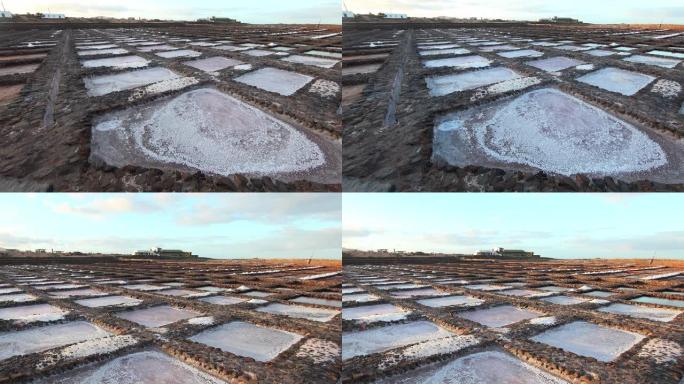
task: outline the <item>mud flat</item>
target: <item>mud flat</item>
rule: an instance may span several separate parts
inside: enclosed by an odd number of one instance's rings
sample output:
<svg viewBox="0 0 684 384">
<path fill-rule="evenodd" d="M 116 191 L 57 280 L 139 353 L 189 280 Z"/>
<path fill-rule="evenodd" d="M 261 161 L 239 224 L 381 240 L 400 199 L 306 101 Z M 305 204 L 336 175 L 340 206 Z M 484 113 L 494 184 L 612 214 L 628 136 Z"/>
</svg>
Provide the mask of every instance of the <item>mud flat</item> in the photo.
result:
<svg viewBox="0 0 684 384">
<path fill-rule="evenodd" d="M 131 165 L 187 170 L 192 169 L 220 175 L 246 174 L 262 176 L 266 175 L 286 180 L 294 180 L 305 178 L 320 182 L 335 182 L 340 155 L 336 144 L 319 135 L 295 127 L 232 97 L 211 88 L 202 88 L 146 105 L 108 114 L 97 119 L 93 128 L 92 158 L 119 167 Z"/>
<path fill-rule="evenodd" d="M 477 164 L 508 169 L 530 170 L 530 167 L 561 175 L 586 174 L 600 176 L 612 176 L 627 180 L 639 180 L 645 178 L 667 182 L 684 182 L 684 174 L 681 161 L 684 151 L 682 140 L 674 139 L 646 128 L 640 128 L 576 98 L 553 88 L 544 88 L 482 107 L 474 107 L 468 110 L 448 115 L 438 119 L 434 134 L 434 160 L 458 166 Z M 522 166 L 512 167 L 515 163 Z"/>
</svg>

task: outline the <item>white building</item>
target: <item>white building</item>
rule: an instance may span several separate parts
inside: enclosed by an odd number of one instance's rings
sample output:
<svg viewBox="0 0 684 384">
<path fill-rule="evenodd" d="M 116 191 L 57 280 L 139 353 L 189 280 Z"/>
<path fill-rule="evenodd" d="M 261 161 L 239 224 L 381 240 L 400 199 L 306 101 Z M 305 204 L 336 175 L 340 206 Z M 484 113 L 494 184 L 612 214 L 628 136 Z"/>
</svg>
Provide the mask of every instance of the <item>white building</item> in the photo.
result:
<svg viewBox="0 0 684 384">
<path fill-rule="evenodd" d="M 409 17 L 407 16 L 409 15 L 405 14 L 388 13 L 384 15 L 386 19 L 405 19 Z"/>
<path fill-rule="evenodd" d="M 0 18 L 12 18 L 13 16 L 11 12 L 7 11 L 0 11 Z"/>
<path fill-rule="evenodd" d="M 43 15 L 43 19 L 65 19 L 65 14 L 46 13 L 44 14 Z"/>
</svg>

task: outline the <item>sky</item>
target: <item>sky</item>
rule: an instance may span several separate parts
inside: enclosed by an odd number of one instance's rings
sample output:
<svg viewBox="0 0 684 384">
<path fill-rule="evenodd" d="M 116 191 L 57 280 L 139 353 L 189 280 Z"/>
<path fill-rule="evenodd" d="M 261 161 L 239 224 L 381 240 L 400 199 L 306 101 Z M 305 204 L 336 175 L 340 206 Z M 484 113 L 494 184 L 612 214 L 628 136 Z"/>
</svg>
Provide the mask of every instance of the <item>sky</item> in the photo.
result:
<svg viewBox="0 0 684 384">
<path fill-rule="evenodd" d="M 422 0 L 344 0 L 348 9 L 356 13 L 380 12 L 391 13 L 405 13 L 415 17 L 433 17 L 442 16 L 461 17 L 496 18 L 516 20 L 534 20 L 555 16 L 576 18 L 588 23 L 646 23 L 684 24 L 684 1 L 680 0 L 574 0 Z"/>
<path fill-rule="evenodd" d="M 36 249 L 41 248 L 70 251 L 126 253 L 158 247 L 190 251 L 202 257 L 223 258 L 340 258 L 341 202 L 338 194 L 144 194 L 39 194 L 19 193 L 15 194 L 0 194 L 0 210 L 2 217 L 0 224 L 0 248 Z"/>
<path fill-rule="evenodd" d="M 341 4 L 339 0 L 196 0 L 192 1 L 184 0 L 2 0 L 7 10 L 14 13 L 40 12 L 63 13 L 68 17 L 89 17 L 104 16 L 121 18 L 128 17 L 155 18 L 171 20 L 194 20 L 214 16 L 230 17 L 244 22 L 258 24 L 276 23 L 295 24 L 341 24 Z"/>
<path fill-rule="evenodd" d="M 390 194 L 347 194 L 343 195 L 343 247 L 366 250 L 381 249 L 471 254 L 477 251 L 498 247 L 529 250 L 546 257 L 559 258 L 651 258 L 684 259 L 684 221 L 681 214 L 684 203 L 684 194 L 589 194 L 585 193 L 511 194 L 488 193 L 484 194 L 452 193 L 448 194 L 414 193 Z"/>
</svg>

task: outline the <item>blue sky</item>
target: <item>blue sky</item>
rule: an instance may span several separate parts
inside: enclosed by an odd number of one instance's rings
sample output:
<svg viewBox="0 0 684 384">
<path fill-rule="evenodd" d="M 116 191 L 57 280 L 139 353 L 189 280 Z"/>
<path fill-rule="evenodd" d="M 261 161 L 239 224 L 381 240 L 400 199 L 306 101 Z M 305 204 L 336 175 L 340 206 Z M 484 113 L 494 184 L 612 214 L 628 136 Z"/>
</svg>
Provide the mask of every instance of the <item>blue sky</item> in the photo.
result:
<svg viewBox="0 0 684 384">
<path fill-rule="evenodd" d="M 21 193 L 17 194 L 0 194 L 0 211 L 3 219 L 0 223 L 0 247 L 26 249 L 44 248 L 51 249 L 127 253 L 156 246 L 189 250 L 201 256 L 216 258 L 340 258 L 341 202 L 338 194 L 33 194 Z"/>
<path fill-rule="evenodd" d="M 456 17 L 478 17 L 523 20 L 536 20 L 540 18 L 558 16 L 578 18 L 586 22 L 595 23 L 659 23 L 684 24 L 684 0 L 600 0 L 456 0 L 344 0 L 349 10 L 357 13 L 380 12 L 406 13 L 412 16 L 421 17 L 449 16 Z"/>
<path fill-rule="evenodd" d="M 649 258 L 655 253 L 658 258 L 684 258 L 684 221 L 681 214 L 684 203 L 684 194 L 563 194 L 559 193 L 543 194 L 410 194 L 348 194 L 343 195 L 343 248 L 372 249 L 384 248 L 401 250 L 467 253 L 499 247 L 533 250 L 543 256 L 558 258 Z"/>
<path fill-rule="evenodd" d="M 250 1 L 238 0 L 197 0 L 193 1 L 183 0 L 3 0 L 7 10 L 16 13 L 41 12 L 63 13 L 68 16 L 81 17 L 93 17 L 97 16 L 154 18 L 180 20 L 193 20 L 213 16 L 231 17 L 247 23 L 260 23 L 341 24 L 341 4 L 339 0 L 254 0 Z"/>
</svg>

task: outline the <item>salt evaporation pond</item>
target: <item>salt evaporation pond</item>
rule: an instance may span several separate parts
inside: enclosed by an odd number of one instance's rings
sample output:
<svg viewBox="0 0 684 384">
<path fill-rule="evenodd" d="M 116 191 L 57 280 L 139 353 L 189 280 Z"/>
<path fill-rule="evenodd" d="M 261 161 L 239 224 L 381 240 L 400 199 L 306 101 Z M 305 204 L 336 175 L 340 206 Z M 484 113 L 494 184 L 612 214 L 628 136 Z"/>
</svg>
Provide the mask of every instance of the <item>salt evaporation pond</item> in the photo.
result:
<svg viewBox="0 0 684 384">
<path fill-rule="evenodd" d="M 331 68 L 335 66 L 339 61 L 339 60 L 330 59 L 310 56 L 293 55 L 280 60 L 289 62 L 325 68 Z"/>
<path fill-rule="evenodd" d="M 34 296 L 29 294 L 19 293 L 17 294 L 12 294 L 0 295 L 0 303 L 5 302 L 24 302 L 35 301 L 37 298 Z"/>
<path fill-rule="evenodd" d="M 623 59 L 625 61 L 649 65 L 657 66 L 670 69 L 675 68 L 683 60 L 671 59 L 662 57 L 658 57 L 641 55 L 634 55 L 627 58 Z"/>
<path fill-rule="evenodd" d="M 190 66 L 205 72 L 214 72 L 222 70 L 226 68 L 231 67 L 238 65 L 245 64 L 240 61 L 235 59 L 231 59 L 223 57 L 209 57 L 211 58 L 200 59 L 189 61 L 182 62 L 185 65 Z"/>
<path fill-rule="evenodd" d="M 75 370 L 34 382 L 34 384 L 69 384 L 73 383 L 90 384 L 132 384 L 153 383 L 176 384 L 221 384 L 225 382 L 215 378 L 197 369 L 163 353 L 156 351 L 142 351 L 115 358 L 100 364 L 92 364 Z"/>
<path fill-rule="evenodd" d="M 1 76 L 30 73 L 34 72 L 41 64 L 26 64 L 22 65 L 15 65 L 0 67 L 0 76 Z"/>
<path fill-rule="evenodd" d="M 312 50 L 310 51 L 304 52 L 304 54 L 317 56 L 330 57 L 340 59 L 342 58 L 342 53 L 336 52 L 332 52 L 316 50 Z"/>
<path fill-rule="evenodd" d="M 95 289 L 89 288 L 81 289 L 63 291 L 59 291 L 47 292 L 47 294 L 53 297 L 62 298 L 67 298 L 75 296 L 89 296 L 106 295 L 107 293 Z"/>
<path fill-rule="evenodd" d="M 668 299 L 653 297 L 645 296 L 629 300 L 632 301 L 642 303 L 646 303 L 657 304 L 667 306 L 671 306 L 680 307 L 684 308 L 684 301 L 680 300 L 676 300 Z"/>
<path fill-rule="evenodd" d="M 329 321 L 340 313 L 338 310 L 325 309 L 296 305 L 289 305 L 277 303 L 273 303 L 266 306 L 256 309 L 257 312 L 261 312 L 292 317 L 297 318 L 301 318 L 321 322 L 325 322 Z"/>
<path fill-rule="evenodd" d="M 267 67 L 245 74 L 234 79 L 235 81 L 262 89 L 271 92 L 277 93 L 286 96 L 294 95 L 293 94 L 313 80 L 314 78 L 310 76 L 274 68 Z"/>
<path fill-rule="evenodd" d="M 381 68 L 383 64 L 379 63 L 380 64 L 368 64 L 354 65 L 348 66 L 350 65 L 343 66 L 342 71 L 343 76 L 359 74 L 364 74 L 377 72 Z"/>
<path fill-rule="evenodd" d="M 368 305 L 349 308 L 344 308 L 342 311 L 342 320 L 353 320 L 366 323 L 379 322 L 391 322 L 405 319 L 407 315 L 412 312 L 390 304 L 379 304 L 377 305 Z"/>
<path fill-rule="evenodd" d="M 343 333 L 342 338 L 342 359 L 345 360 L 358 356 L 362 356 L 385 351 L 391 349 L 421 342 L 454 336 L 454 334 L 444 329 L 429 321 L 415 321 L 409 323 L 394 325 L 362 331 Z"/>
<path fill-rule="evenodd" d="M 618 68 L 608 67 L 599 70 L 577 78 L 578 81 L 588 84 L 613 92 L 619 93 L 627 96 L 631 96 L 635 94 L 640 90 L 645 87 L 656 79 L 656 77 L 640 73 L 623 70 Z"/>
<path fill-rule="evenodd" d="M 564 292 L 572 290 L 571 288 L 555 286 L 541 286 L 543 287 L 539 287 L 535 288 L 537 289 L 550 292 Z"/>
<path fill-rule="evenodd" d="M 123 288 L 134 290 L 145 291 L 154 291 L 159 290 L 166 289 L 169 287 L 160 285 L 142 284 L 134 284 L 132 285 L 124 285 Z"/>
<path fill-rule="evenodd" d="M 596 291 L 591 291 L 583 294 L 589 296 L 605 298 L 614 295 L 614 293 L 609 291 L 605 291 L 595 290 Z"/>
<path fill-rule="evenodd" d="M 67 323 L 27 329 L 28 330 L 6 332 L 0 333 L 0 361 L 13 356 L 24 355 L 50 349 L 56 347 L 98 338 L 111 336 L 112 334 L 86 321 L 75 321 Z"/>
<path fill-rule="evenodd" d="M 668 158 L 662 147 L 648 135 L 634 126 L 572 96 L 552 88 L 544 88 L 479 107 L 450 114 L 439 119 L 435 128 L 433 147 L 433 158 L 457 166 L 485 163 L 494 166 L 522 164 L 549 172 L 566 175 L 584 173 L 600 175 L 617 175 L 632 174 L 634 178 L 639 178 L 638 172 L 651 171 L 668 164 Z M 660 141 L 665 139 L 655 135 Z"/>
<path fill-rule="evenodd" d="M 211 328 L 189 338 L 190 340 L 221 349 L 223 351 L 232 353 L 239 356 L 250 357 L 261 362 L 267 362 L 272 360 L 298 342 L 304 337 L 291 332 L 259 326 L 249 323 L 239 321 L 235 321 Z"/>
<path fill-rule="evenodd" d="M 93 128 L 92 156 L 114 166 L 135 165 L 176 169 L 192 169 L 220 175 L 245 174 L 278 176 L 302 179 L 302 173 L 325 180 L 335 178 L 335 169 L 324 168 L 327 159 L 337 159 L 335 145 L 314 134 L 298 129 L 232 97 L 210 88 L 201 88 L 154 102 L 149 104 L 107 114 L 96 121 Z"/>
<path fill-rule="evenodd" d="M 137 299 L 126 296 L 115 295 L 115 296 L 100 297 L 77 300 L 76 299 L 75 303 L 88 307 L 94 308 L 108 306 L 131 306 L 141 304 L 142 300 Z"/>
<path fill-rule="evenodd" d="M 505 285 L 489 284 L 473 284 L 471 285 L 466 285 L 463 287 L 470 289 L 488 291 L 494 291 L 508 289 L 512 287 L 512 286 Z"/>
<path fill-rule="evenodd" d="M 78 56 L 84 56 L 105 55 L 103 54 L 111 55 L 115 55 L 124 54 L 128 53 L 128 50 L 121 48 L 112 48 L 114 49 L 90 50 L 85 50 L 77 52 Z"/>
<path fill-rule="evenodd" d="M 229 305 L 238 304 L 247 301 L 247 299 L 237 297 L 219 296 L 213 296 L 209 297 L 200 299 L 202 301 L 207 302 L 212 304 L 223 305 Z"/>
<path fill-rule="evenodd" d="M 561 71 L 568 68 L 573 67 L 580 65 L 585 64 L 585 62 L 578 60 L 562 56 L 552 58 L 537 60 L 524 63 L 526 64 L 548 72 L 556 72 Z"/>
<path fill-rule="evenodd" d="M 448 54 L 453 55 L 458 55 L 467 54 L 471 52 L 470 50 L 463 48 L 454 48 L 452 49 L 432 49 L 419 51 L 419 55 L 422 56 L 444 55 Z"/>
<path fill-rule="evenodd" d="M 58 320 L 62 319 L 64 315 L 68 314 L 69 310 L 64 310 L 58 307 L 47 304 L 36 304 L 34 305 L 0 308 L 0 319 L 5 320 L 11 320 L 23 322 L 45 321 L 46 322 Z"/>
<path fill-rule="evenodd" d="M 175 308 L 167 305 L 161 306 L 116 313 L 115 316 L 147 327 L 161 327 L 178 321 L 200 316 L 197 312 L 184 309 Z"/>
<path fill-rule="evenodd" d="M 202 55 L 202 53 L 197 51 L 191 50 L 184 50 L 178 49 L 180 50 L 165 51 L 156 53 L 156 55 L 165 58 L 190 57 L 197 57 Z"/>
<path fill-rule="evenodd" d="M 144 46 L 137 49 L 137 50 L 141 52 L 151 52 L 161 50 L 167 51 L 177 49 L 177 47 L 165 44 L 160 45 Z"/>
<path fill-rule="evenodd" d="M 573 305 L 583 303 L 589 301 L 590 299 L 571 296 L 566 296 L 560 295 L 562 296 L 557 296 L 542 298 L 541 300 L 554 304 L 565 305 Z"/>
<path fill-rule="evenodd" d="M 391 292 L 391 297 L 402 298 L 410 298 L 420 296 L 444 296 L 449 295 L 449 293 L 437 290 L 433 288 L 426 288 L 422 289 L 403 290 L 399 291 Z"/>
<path fill-rule="evenodd" d="M 536 312 L 519 308 L 509 305 L 502 305 L 502 306 L 459 313 L 455 314 L 458 317 L 473 321 L 485 326 L 495 328 L 502 327 L 522 321 L 542 316 L 543 314 Z"/>
<path fill-rule="evenodd" d="M 531 57 L 540 57 L 544 55 L 544 53 L 539 51 L 528 49 L 520 49 L 522 50 L 518 50 L 496 53 L 500 56 L 508 58 Z"/>
<path fill-rule="evenodd" d="M 341 307 L 343 303 L 339 300 L 334 300 L 324 299 L 312 297 L 301 296 L 294 299 L 290 299 L 289 301 L 301 303 L 313 304 L 326 306 L 337 307 Z"/>
<path fill-rule="evenodd" d="M 522 77 L 513 70 L 503 67 L 498 67 L 489 69 L 456 74 L 427 77 L 426 82 L 431 96 L 443 96 L 455 92 L 459 92 L 476 88 L 487 85 Z"/>
<path fill-rule="evenodd" d="M 179 75 L 168 69 L 160 67 L 145 69 L 128 72 L 85 78 L 84 81 L 89 96 L 100 96 L 114 92 L 136 88 L 141 86 L 172 79 L 179 78 Z"/>
<path fill-rule="evenodd" d="M 653 50 L 653 51 L 646 52 L 651 55 L 663 56 L 668 57 L 672 57 L 680 59 L 684 59 L 684 53 L 671 52 L 669 51 Z"/>
<path fill-rule="evenodd" d="M 533 384 L 570 384 L 565 381 L 524 362 L 502 351 L 495 350 L 476 353 L 443 363 L 438 363 L 404 373 L 397 376 L 379 380 L 375 384 L 412 384 L 416 383 L 427 384 L 473 384 L 488 383 Z"/>
<path fill-rule="evenodd" d="M 499 293 L 503 295 L 514 296 L 523 297 L 527 297 L 543 293 L 543 292 L 538 291 L 529 289 L 514 289 L 510 290 L 506 290 L 499 292 Z"/>
<path fill-rule="evenodd" d="M 251 291 L 250 291 L 243 293 L 245 295 L 255 297 L 267 297 L 273 295 L 273 293 L 255 290 Z"/>
<path fill-rule="evenodd" d="M 375 295 L 366 293 L 363 293 L 359 294 L 351 294 L 343 295 L 342 300 L 344 302 L 359 302 L 359 303 L 375 301 L 379 300 L 379 297 Z"/>
<path fill-rule="evenodd" d="M 86 60 L 81 62 L 82 66 L 88 68 L 106 67 L 121 68 L 136 68 L 143 67 L 147 66 L 150 62 L 142 57 L 134 55 L 128 56 L 121 56 L 109 58 Z"/>
<path fill-rule="evenodd" d="M 375 285 L 376 288 L 380 290 L 404 289 L 410 289 L 428 287 L 425 285 L 421 285 L 413 283 L 403 283 L 401 284 Z"/>
<path fill-rule="evenodd" d="M 678 310 L 648 307 L 644 306 L 616 303 L 605 307 L 601 308 L 597 311 L 608 313 L 623 315 L 638 318 L 643 318 L 656 321 L 665 322 L 670 322 L 683 312 Z"/>
<path fill-rule="evenodd" d="M 596 49 L 597 50 L 593 50 L 585 52 L 585 53 L 598 57 L 602 57 L 614 55 L 616 54 L 615 52 L 611 51 Z"/>
<path fill-rule="evenodd" d="M 430 307 L 437 308 L 449 306 L 476 306 L 484 303 L 484 300 L 479 299 L 471 296 L 448 296 L 444 297 L 433 298 L 427 299 L 417 300 L 417 302 L 423 305 Z"/>
<path fill-rule="evenodd" d="M 469 56 L 464 56 L 449 58 L 430 60 L 424 61 L 423 65 L 428 68 L 451 67 L 462 69 L 471 68 L 480 68 L 489 66 L 491 63 L 491 61 L 481 56 L 475 55 Z"/>
<path fill-rule="evenodd" d="M 595 324 L 582 321 L 578 321 L 553 328 L 531 338 L 531 340 L 550 345 L 583 356 L 592 357 L 603 362 L 609 362 L 614 360 L 645 338 L 645 336 L 637 333 L 600 326 Z"/>
</svg>

